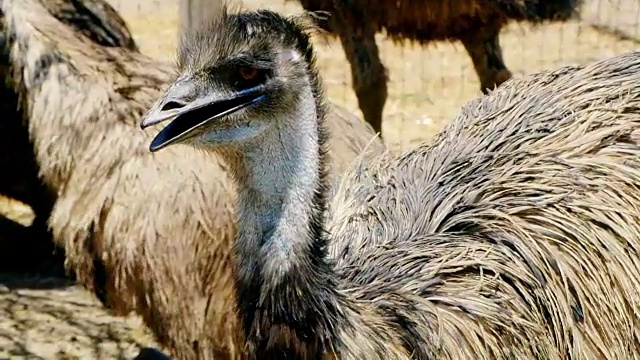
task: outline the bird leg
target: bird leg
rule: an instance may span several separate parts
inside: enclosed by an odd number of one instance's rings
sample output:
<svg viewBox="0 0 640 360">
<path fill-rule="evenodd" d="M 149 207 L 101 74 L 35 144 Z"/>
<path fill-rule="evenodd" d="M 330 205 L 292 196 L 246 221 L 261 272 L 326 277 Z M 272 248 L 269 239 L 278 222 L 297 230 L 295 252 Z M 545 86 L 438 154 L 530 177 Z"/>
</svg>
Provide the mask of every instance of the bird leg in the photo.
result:
<svg viewBox="0 0 640 360">
<path fill-rule="evenodd" d="M 476 72 L 479 78 L 482 92 L 486 94 L 488 90 L 493 89 L 512 77 L 511 72 L 507 69 L 503 59 L 502 51 L 499 42 L 499 37 L 500 27 L 495 27 L 482 25 L 475 31 L 469 31 L 465 36 L 460 39 L 471 58 Z"/>
<path fill-rule="evenodd" d="M 375 32 L 371 29 L 355 29 L 349 25 L 344 26 L 338 26 L 342 45 L 351 67 L 352 81 L 355 93 L 358 100 L 359 107 L 363 114 L 365 121 L 371 125 L 375 132 L 381 133 L 382 115 L 387 96 L 387 75 L 386 70 L 380 59 L 379 51 L 375 39 Z"/>
</svg>

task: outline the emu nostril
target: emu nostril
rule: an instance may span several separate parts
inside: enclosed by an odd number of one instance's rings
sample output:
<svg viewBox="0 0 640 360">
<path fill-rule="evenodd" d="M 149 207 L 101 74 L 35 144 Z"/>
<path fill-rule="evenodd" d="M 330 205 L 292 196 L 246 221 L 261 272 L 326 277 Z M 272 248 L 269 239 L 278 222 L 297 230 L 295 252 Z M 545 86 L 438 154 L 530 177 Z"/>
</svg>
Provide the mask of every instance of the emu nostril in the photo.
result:
<svg viewBox="0 0 640 360">
<path fill-rule="evenodd" d="M 186 105 L 177 102 L 175 101 L 169 101 L 162 107 L 161 111 L 166 111 L 174 109 L 178 109 L 183 107 Z"/>
</svg>

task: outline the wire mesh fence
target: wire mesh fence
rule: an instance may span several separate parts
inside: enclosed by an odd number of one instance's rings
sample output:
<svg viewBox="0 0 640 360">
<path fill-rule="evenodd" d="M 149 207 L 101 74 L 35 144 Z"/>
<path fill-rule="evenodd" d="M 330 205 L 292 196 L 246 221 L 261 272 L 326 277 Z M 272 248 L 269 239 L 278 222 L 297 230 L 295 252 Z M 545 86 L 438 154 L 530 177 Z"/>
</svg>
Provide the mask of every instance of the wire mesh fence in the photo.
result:
<svg viewBox="0 0 640 360">
<path fill-rule="evenodd" d="M 383 130 L 388 143 L 404 147 L 414 141 L 428 139 L 450 119 L 465 102 L 480 94 L 478 80 L 469 57 L 460 43 L 434 42 L 426 46 L 414 45 L 407 43 L 395 45 L 381 33 L 376 36 L 382 59 L 389 72 L 389 94 L 385 108 Z M 515 22 L 501 31 L 500 39 L 507 67 L 517 76 L 541 70 L 567 65 L 581 64 L 605 57 L 636 49 L 640 39 L 640 2 L 636 0 L 585 0 L 579 18 L 567 22 L 536 26 Z M 109 0 L 127 21 L 142 50 L 157 58 L 173 59 L 176 44 L 179 13 L 177 0 Z M 319 65 L 330 100 L 344 104 L 353 111 L 360 114 L 355 95 L 352 89 L 350 68 L 338 40 L 316 41 Z M 296 13 L 303 10 L 297 2 L 281 0 L 244 0 L 245 8 L 266 8 L 285 13 Z"/>
</svg>

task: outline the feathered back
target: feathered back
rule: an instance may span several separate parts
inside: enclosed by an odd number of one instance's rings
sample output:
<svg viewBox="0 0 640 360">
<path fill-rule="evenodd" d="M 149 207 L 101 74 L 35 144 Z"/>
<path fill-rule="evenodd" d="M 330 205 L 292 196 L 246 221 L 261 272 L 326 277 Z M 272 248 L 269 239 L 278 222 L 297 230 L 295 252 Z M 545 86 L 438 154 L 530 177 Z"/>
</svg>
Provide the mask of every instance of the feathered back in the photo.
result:
<svg viewBox="0 0 640 360">
<path fill-rule="evenodd" d="M 133 310 L 141 315 L 163 345 L 167 346 L 179 359 L 213 355 L 237 358 L 241 344 L 235 318 L 231 270 L 231 245 L 235 232 L 233 205 L 235 193 L 218 161 L 209 154 L 180 146 L 158 153 L 148 152 L 148 144 L 155 131 L 146 132 L 139 129 L 137 122 L 175 75 L 175 69 L 168 64 L 157 62 L 131 49 L 103 46 L 77 29 L 56 19 L 42 0 L 6 0 L 1 4 L 6 20 L 2 31 L 9 41 L 12 84 L 20 95 L 20 106 L 24 108 L 42 179 L 59 195 L 49 221 L 56 242 L 65 246 L 68 267 L 76 272 L 80 280 L 121 315 Z M 343 171 L 374 135 L 367 124 L 335 106 L 328 125 L 335 136 L 331 140 L 335 172 Z M 383 152 L 383 145 L 377 139 L 375 146 Z"/>
<path fill-rule="evenodd" d="M 381 161 L 347 177 L 333 200 L 335 212 L 329 231 L 336 236 L 331 252 L 343 274 L 345 291 L 360 299 L 376 299 L 379 313 L 386 319 L 404 319 L 402 328 L 391 328 L 408 347 L 441 359 L 494 358 L 543 359 L 628 359 L 640 357 L 640 89 L 640 52 L 632 52 L 584 66 L 570 66 L 509 81 L 494 92 L 467 104 L 430 146 L 424 145 L 408 152 L 391 163 Z"/>
<path fill-rule="evenodd" d="M 10 76 L 9 55 L 6 46 L 7 40 L 4 33 L 0 31 L 0 112 L 4 116 L 0 124 L 0 167 L 8 176 L 0 176 L 0 194 L 19 201 L 31 207 L 36 216 L 28 229 L 23 229 L 18 232 L 2 227 L 0 237 L 20 239 L 12 241 L 12 245 L 7 245 L 1 253 L 0 258 L 8 260 L 0 262 L 13 269 L 16 265 L 23 269 L 32 269 L 51 263 L 53 248 L 51 240 L 46 231 L 46 222 L 53 204 L 53 197 L 49 190 L 37 179 L 38 168 L 26 127 L 21 123 L 22 115 L 21 110 L 16 111 L 17 103 L 17 95 L 12 87 L 8 84 Z M 124 47 L 134 51 L 137 47 L 125 23 L 105 0 L 85 0 L 79 1 L 51 0 L 43 3 L 51 15 L 84 36 L 103 46 Z M 0 9 L 0 28 L 4 28 L 4 15 Z M 22 258 L 20 262 L 10 261 L 17 256 Z M 53 270 L 48 266 L 47 271 Z M 30 256 L 23 256 L 26 252 Z"/>
<path fill-rule="evenodd" d="M 41 3 L 49 13 L 57 19 L 73 29 L 77 33 L 87 37 L 97 44 L 106 47 L 123 47 L 135 51 L 139 51 L 130 31 L 124 21 L 117 13 L 115 9 L 105 0 L 84 0 L 80 1 L 58 0 L 49 0 Z"/>
</svg>

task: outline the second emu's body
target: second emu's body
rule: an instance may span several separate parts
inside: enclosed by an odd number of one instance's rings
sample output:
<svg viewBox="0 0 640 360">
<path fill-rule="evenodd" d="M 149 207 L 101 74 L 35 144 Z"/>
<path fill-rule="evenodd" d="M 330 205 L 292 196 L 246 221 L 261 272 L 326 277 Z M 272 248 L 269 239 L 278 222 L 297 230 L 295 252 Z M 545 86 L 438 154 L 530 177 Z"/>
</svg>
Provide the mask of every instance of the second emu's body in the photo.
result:
<svg viewBox="0 0 640 360">
<path fill-rule="evenodd" d="M 351 67 L 353 85 L 359 105 L 365 119 L 377 131 L 381 131 L 382 115 L 387 96 L 387 80 L 386 71 L 381 61 L 375 38 L 375 33 L 383 31 L 396 42 L 407 40 L 424 45 L 430 42 L 444 40 L 461 41 L 472 60 L 482 90 L 491 89 L 510 78 L 511 74 L 504 62 L 499 40 L 499 32 L 509 21 L 527 21 L 535 24 L 547 21 L 565 21 L 575 14 L 583 0 L 374 0 L 298 0 L 306 11 L 327 11 L 330 15 L 325 29 L 339 37 Z"/>
<path fill-rule="evenodd" d="M 14 119 L 18 100 L 18 96 L 13 89 L 0 82 L 0 114 L 4 115 L 0 123 L 0 168 L 4 174 L 11 174 L 0 177 L 0 194 L 7 197 L 23 202 L 32 208 L 36 216 L 29 230 L 22 227 L 0 228 L 0 242 L 2 246 L 0 253 L 0 268 L 4 269 L 19 270 L 32 269 L 39 264 L 50 263 L 54 246 L 46 230 L 46 223 L 52 207 L 54 197 L 38 177 L 38 167 L 29 138 L 27 129 L 20 119 Z M 137 52 L 137 47 L 127 27 L 111 6 L 103 0 L 85 0 L 72 2 L 65 0 L 49 0 L 42 4 L 50 10 L 50 14 L 93 41 L 105 47 L 121 47 Z M 10 71 L 10 61 L 8 52 L 0 50 L 0 81 L 7 79 Z M 0 49 L 5 49 L 7 41 L 5 32 L 0 31 Z M 13 260 L 25 253 L 29 253 L 29 258 L 19 262 Z M 0 29 L 4 28 L 2 11 L 0 8 Z M 6 231 L 13 228 L 19 231 Z"/>
<path fill-rule="evenodd" d="M 55 241 L 66 249 L 67 267 L 113 311 L 124 316 L 132 311 L 140 315 L 162 345 L 178 359 L 243 359 L 244 344 L 235 311 L 231 255 L 231 247 L 236 229 L 233 202 L 236 195 L 220 162 L 212 162 L 208 155 L 184 149 L 153 155 L 146 150 L 150 137 L 137 130 L 136 122 L 175 76 L 175 67 L 156 61 L 128 47 L 114 47 L 104 43 L 94 27 L 78 26 L 68 12 L 84 0 L 3 0 L 1 35 L 8 40 L 2 50 L 5 62 L 1 82 L 4 92 L 15 96 L 0 99 L 8 110 L 0 121 L 20 124 L 23 119 L 28 129 L 41 179 L 56 197 L 52 213 L 37 214 L 48 218 Z M 340 107 L 332 106 L 332 175 L 338 175 L 367 144 L 373 154 L 385 150 L 368 125 Z"/>
<path fill-rule="evenodd" d="M 640 91 L 640 52 L 634 52 L 581 67 L 566 67 L 517 79 L 466 105 L 431 145 L 422 145 L 392 160 L 386 158 L 363 164 L 346 175 L 334 197 L 326 192 L 326 107 L 305 22 L 266 11 L 221 14 L 210 26 L 185 42 L 179 54 L 181 75 L 141 120 L 142 128 L 167 121 L 150 145 L 152 152 L 182 142 L 223 159 L 238 191 L 238 233 L 235 244 L 237 299 L 250 351 L 256 359 L 634 359 L 640 357 Z"/>
</svg>

